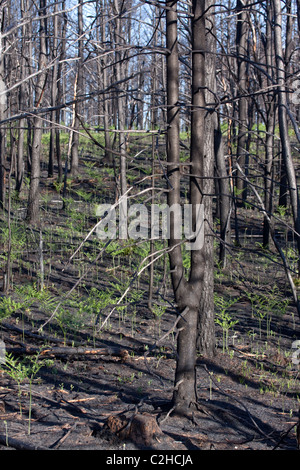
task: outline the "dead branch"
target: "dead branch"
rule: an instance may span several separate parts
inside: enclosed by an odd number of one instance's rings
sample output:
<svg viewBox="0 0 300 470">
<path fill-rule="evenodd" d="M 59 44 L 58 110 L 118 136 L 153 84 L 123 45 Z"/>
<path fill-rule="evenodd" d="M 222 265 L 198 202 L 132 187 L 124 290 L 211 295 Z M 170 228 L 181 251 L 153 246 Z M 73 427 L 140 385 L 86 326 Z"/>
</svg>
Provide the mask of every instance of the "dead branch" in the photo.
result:
<svg viewBox="0 0 300 470">
<path fill-rule="evenodd" d="M 39 354 L 39 356 L 43 358 L 50 357 L 81 356 L 87 357 L 88 356 L 116 356 L 121 358 L 124 360 L 128 357 L 128 352 L 126 349 L 119 347 L 106 347 L 98 348 L 76 347 L 48 347 L 42 348 L 30 346 L 25 346 L 23 347 L 6 347 L 6 352 L 16 355 L 34 355 Z"/>
<path fill-rule="evenodd" d="M 75 422 L 64 435 L 55 442 L 51 447 L 51 448 L 56 450 L 61 446 L 71 433 L 76 427 L 78 423 L 79 422 Z"/>
</svg>

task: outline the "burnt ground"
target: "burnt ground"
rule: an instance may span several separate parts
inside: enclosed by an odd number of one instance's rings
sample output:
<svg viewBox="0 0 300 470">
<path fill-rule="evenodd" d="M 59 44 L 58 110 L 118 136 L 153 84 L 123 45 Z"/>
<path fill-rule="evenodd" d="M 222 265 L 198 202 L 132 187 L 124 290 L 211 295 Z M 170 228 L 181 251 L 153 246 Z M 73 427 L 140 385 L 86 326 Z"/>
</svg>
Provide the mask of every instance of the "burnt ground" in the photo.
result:
<svg viewBox="0 0 300 470">
<path fill-rule="evenodd" d="M 51 307 L 46 310 L 38 300 L 2 319 L 0 337 L 18 364 L 33 365 L 33 357 L 41 367 L 33 376 L 30 384 L 29 373 L 19 382 L 7 374 L 6 366 L 2 364 L 0 374 L 0 449 L 85 450 L 136 450 L 141 449 L 178 450 L 297 450 L 295 429 L 300 405 L 299 365 L 295 363 L 296 350 L 291 347 L 299 337 L 300 322 L 292 300 L 282 267 L 271 262 L 272 250 L 265 256 L 253 248 L 256 235 L 255 226 L 260 233 L 261 222 L 252 211 L 246 211 L 247 216 L 241 218 L 240 227 L 250 248 L 246 255 L 231 256 L 224 272 L 216 267 L 215 290 L 218 296 L 237 300 L 227 310 L 237 323 L 229 330 L 228 344 L 224 351 L 223 331 L 220 325 L 216 325 L 217 353 L 210 359 L 199 356 L 197 360 L 197 384 L 198 404 L 191 418 L 173 416 L 170 410 L 173 388 L 176 352 L 175 345 L 175 332 L 169 333 L 177 316 L 172 308 L 172 294 L 168 285 L 165 294 L 168 307 L 161 318 L 154 317 L 147 307 L 147 294 L 139 300 L 133 314 L 129 311 L 120 319 L 120 313 L 115 311 L 110 317 L 106 328 L 99 329 L 99 324 L 92 326 L 73 324 L 64 331 L 55 317 L 40 333 L 38 328 L 50 317 Z M 283 314 L 271 312 L 259 322 L 247 294 L 252 287 L 261 294 L 268 294 L 277 286 L 281 298 L 290 300 Z M 67 294 L 80 276 L 70 266 L 62 272 L 63 261 L 58 259 L 52 259 L 47 289 L 55 296 L 60 288 Z M 97 279 L 86 277 L 82 296 L 87 289 L 90 281 L 103 290 L 110 279 L 111 258 L 98 263 Z M 14 285 L 26 285 L 36 275 L 29 267 L 21 269 L 20 259 L 14 261 Z M 150 425 L 139 428 L 135 419 L 138 415 Z M 148 288 L 146 276 L 139 286 L 146 293 Z M 116 277 L 122 269 L 122 262 L 113 268 Z M 18 299 L 14 290 L 10 294 L 12 298 Z M 83 350 L 73 353 L 79 345 Z M 31 353 L 39 349 L 39 356 Z M 62 216 L 54 211 L 55 218 Z"/>
<path fill-rule="evenodd" d="M 2 370 L 1 375 L 0 404 L 1 448 L 28 448 L 58 449 L 129 450 L 142 448 L 188 450 L 248 450 L 296 449 L 295 427 L 299 405 L 299 366 L 291 364 L 291 341 L 293 320 L 287 315 L 282 321 L 282 333 L 273 340 L 264 338 L 264 332 L 260 341 L 243 336 L 243 328 L 235 327 L 234 345 L 231 337 L 230 351 L 222 352 L 222 331 L 216 331 L 219 342 L 215 357 L 210 360 L 199 357 L 197 362 L 198 408 L 190 419 L 168 415 L 172 395 L 175 365 L 174 346 L 171 336 L 163 343 L 163 347 L 154 347 L 157 336 L 157 320 L 146 319 L 142 312 L 133 336 L 131 324 L 119 326 L 117 318 L 108 331 L 101 334 L 101 340 L 93 341 L 93 348 L 108 346 L 125 348 L 129 354 L 125 356 L 105 355 L 49 356 L 48 363 L 42 367 L 34 378 L 32 386 L 32 408 L 30 434 L 28 434 L 30 390 L 28 378 L 19 385 Z M 157 437 L 151 444 L 120 437 L 106 425 L 109 417 L 122 415 L 130 419 L 137 414 L 145 414 L 154 418 L 163 433 L 163 438 Z M 32 338 L 29 333 L 36 332 L 25 319 L 22 328 L 14 330 L 16 324 L 12 318 L 2 324 L 2 338 L 8 346 L 38 346 L 59 347 L 58 337 Z M 160 326 L 161 335 L 168 331 L 174 323 L 174 315 L 166 312 Z M 240 302 L 236 314 L 245 325 L 247 305 Z M 87 335 L 77 335 L 76 344 L 85 345 L 89 344 Z M 8 436 L 8 447 L 4 445 Z"/>
</svg>

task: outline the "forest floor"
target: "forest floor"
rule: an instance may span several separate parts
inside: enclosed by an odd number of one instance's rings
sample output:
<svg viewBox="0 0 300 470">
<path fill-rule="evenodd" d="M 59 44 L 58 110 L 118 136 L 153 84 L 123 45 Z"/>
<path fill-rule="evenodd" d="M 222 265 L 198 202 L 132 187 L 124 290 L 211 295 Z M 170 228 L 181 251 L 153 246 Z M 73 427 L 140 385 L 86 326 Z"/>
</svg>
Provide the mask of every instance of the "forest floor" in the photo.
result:
<svg viewBox="0 0 300 470">
<path fill-rule="evenodd" d="M 147 275 L 140 279 L 139 290 L 143 292 L 134 310 L 129 306 L 128 311 L 116 310 L 110 316 L 105 328 L 99 328 L 99 323 L 83 322 L 84 315 L 88 314 L 80 300 L 92 286 L 103 290 L 117 279 L 124 267 L 121 259 L 104 258 L 97 263 L 97 273 L 93 272 L 94 266 L 84 280 L 84 286 L 76 288 L 78 307 L 72 303 L 68 326 L 55 317 L 40 332 L 38 328 L 48 320 L 56 304 L 50 304 L 57 294 L 68 293 L 80 276 L 53 253 L 45 290 L 50 296 L 39 297 L 38 291 L 27 291 L 27 299 L 31 295 L 30 306 L 11 309 L 11 315 L 2 316 L 0 337 L 11 354 L 10 371 L 6 362 L 0 371 L 0 449 L 121 450 L 153 449 L 162 450 L 297 450 L 295 429 L 300 404 L 299 367 L 293 343 L 299 338 L 300 324 L 291 296 L 283 268 L 271 261 L 272 247 L 265 257 L 254 243 L 261 228 L 261 218 L 254 210 L 239 210 L 240 233 L 244 234 L 248 250 L 240 256 L 231 256 L 224 271 L 216 265 L 215 296 L 220 320 L 216 327 L 217 348 L 212 360 L 199 356 L 197 360 L 197 387 L 198 403 L 191 419 L 170 414 L 175 368 L 175 334 L 171 331 L 177 317 L 172 306 L 173 296 L 168 282 L 163 297 L 167 302 L 163 314 L 154 316 L 147 307 Z M 14 286 L 30 286 L 35 275 L 33 267 L 37 255 L 23 249 L 23 255 L 28 263 L 21 266 L 20 256 L 13 259 Z M 61 221 L 61 212 L 52 210 L 48 204 L 47 220 L 53 226 Z M 14 289 L 6 297 L 18 302 L 25 291 Z M 112 270 L 115 277 L 110 279 Z"/>
</svg>

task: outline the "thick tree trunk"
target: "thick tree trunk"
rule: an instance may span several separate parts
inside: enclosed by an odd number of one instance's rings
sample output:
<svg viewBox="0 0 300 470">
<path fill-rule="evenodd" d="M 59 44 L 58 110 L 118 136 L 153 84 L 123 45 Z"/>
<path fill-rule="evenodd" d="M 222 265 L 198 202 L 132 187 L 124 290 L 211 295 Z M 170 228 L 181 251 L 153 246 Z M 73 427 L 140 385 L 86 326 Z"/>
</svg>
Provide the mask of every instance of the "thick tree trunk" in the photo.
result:
<svg viewBox="0 0 300 470">
<path fill-rule="evenodd" d="M 197 399 L 196 390 L 196 375 L 195 368 L 197 349 L 197 343 L 201 345 L 204 355 L 212 349 L 211 313 L 208 308 L 208 295 L 213 296 L 213 292 L 207 287 L 211 285 L 211 273 L 205 273 L 206 268 L 211 269 L 211 250 L 207 249 L 208 239 L 204 238 L 204 246 L 198 246 L 191 250 L 191 267 L 188 281 L 185 279 L 180 241 L 175 230 L 182 226 L 181 213 L 176 211 L 170 219 L 170 232 L 169 249 L 170 269 L 173 289 L 178 310 L 181 317 L 178 323 L 177 360 L 175 375 L 175 387 L 173 397 L 173 403 L 177 413 L 189 414 L 191 408 Z M 206 48 L 205 25 L 205 0 L 193 0 L 192 33 L 192 89 L 190 165 L 191 169 L 190 182 L 190 201 L 193 211 L 193 231 L 195 231 L 196 217 L 196 207 L 203 203 L 203 186 L 202 177 L 210 166 L 206 160 L 205 150 L 205 133 L 207 129 L 205 125 L 205 52 Z M 167 118 L 168 125 L 167 136 L 168 178 L 169 185 L 168 200 L 169 208 L 180 205 L 179 114 L 179 76 L 176 2 L 170 1 L 167 4 L 166 22 L 167 34 Z M 210 203 L 205 203 L 205 207 L 208 211 L 205 215 L 206 220 L 210 221 Z M 203 330 L 205 324 L 207 329 Z M 199 333 L 199 324 L 201 329 Z"/>
<path fill-rule="evenodd" d="M 196 203 L 202 202 L 204 210 L 204 244 L 201 250 L 201 258 L 197 260 L 198 266 L 195 277 L 203 273 L 199 311 L 197 347 L 200 354 L 208 357 L 213 355 L 215 348 L 214 298 L 213 293 L 214 289 L 213 220 L 214 171 L 215 162 L 214 133 L 217 117 L 214 107 L 216 82 L 216 49 L 214 19 L 214 0 L 204 0 L 203 5 L 198 1 L 194 11 L 199 20 L 192 26 L 193 36 L 193 50 L 203 50 L 203 53 L 194 54 L 195 70 L 192 64 L 192 71 L 193 95 L 203 87 L 203 91 L 196 101 L 196 106 L 202 111 L 197 118 L 199 125 L 197 131 L 204 141 L 202 151 L 196 150 L 191 159 L 193 164 L 192 171 L 194 171 L 194 161 L 204 162 L 199 167 L 200 175 L 204 177 L 200 188 L 197 188 L 197 198 Z M 193 126 L 191 139 L 193 139 Z M 204 261 L 204 267 L 200 266 Z M 212 110 L 207 113 L 207 109 Z M 202 181 L 198 179 L 198 184 Z"/>
<path fill-rule="evenodd" d="M 178 324 L 179 331 L 177 345 L 177 360 L 175 376 L 175 387 L 173 401 L 177 409 L 185 406 L 185 412 L 196 399 L 195 390 L 195 368 L 197 325 L 198 312 L 195 304 L 193 312 L 186 304 L 187 283 L 185 279 L 180 241 L 175 235 L 175 228 L 183 222 L 177 218 L 175 214 L 171 214 L 170 223 L 169 256 L 171 277 L 174 295 L 180 315 L 188 310 L 187 314 L 182 317 Z M 179 108 L 178 104 L 179 92 L 179 73 L 177 27 L 177 2 L 172 0 L 167 2 L 166 18 L 167 42 L 167 119 L 168 126 L 167 137 L 168 177 L 169 186 L 168 199 L 168 206 L 173 208 L 175 204 L 180 204 L 180 183 L 179 160 Z M 193 336 L 190 338 L 190 330 L 194 325 Z"/>
<path fill-rule="evenodd" d="M 196 382 L 196 347 L 198 336 L 198 317 L 199 313 L 197 304 L 193 306 L 186 306 L 186 313 L 182 310 L 182 318 L 178 323 L 178 328 L 180 331 L 178 335 L 177 346 L 177 352 L 178 356 L 176 366 L 173 400 L 173 404 L 177 413 L 180 414 L 189 415 L 195 404 L 197 399 Z M 188 303 L 190 303 L 191 297 Z"/>
</svg>

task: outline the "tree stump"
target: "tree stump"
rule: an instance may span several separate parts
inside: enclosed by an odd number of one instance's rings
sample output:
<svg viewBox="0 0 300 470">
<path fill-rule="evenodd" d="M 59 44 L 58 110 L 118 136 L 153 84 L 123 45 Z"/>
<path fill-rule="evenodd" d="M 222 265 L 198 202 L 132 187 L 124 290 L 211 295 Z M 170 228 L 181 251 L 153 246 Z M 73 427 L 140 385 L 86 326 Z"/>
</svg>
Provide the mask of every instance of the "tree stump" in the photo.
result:
<svg viewBox="0 0 300 470">
<path fill-rule="evenodd" d="M 176 447 L 173 440 L 162 431 L 157 422 L 155 417 L 148 413 L 139 413 L 129 417 L 124 414 L 108 417 L 105 424 L 105 428 L 110 430 L 109 431 L 122 440 L 129 440 L 135 444 L 140 448 L 171 449 L 175 449 Z"/>
<path fill-rule="evenodd" d="M 155 447 L 156 444 L 166 440 L 167 436 L 165 436 L 154 417 L 147 413 L 140 413 L 128 418 L 125 414 L 114 416 L 109 416 L 106 421 L 105 427 L 109 429 L 111 433 L 115 434 L 120 440 L 130 440 L 138 446 L 145 447 Z"/>
<path fill-rule="evenodd" d="M 106 425 L 110 431 L 122 440 L 127 439 L 128 437 L 129 432 L 128 427 L 129 419 L 124 415 L 121 415 L 117 416 L 109 416 L 106 422 Z"/>
<path fill-rule="evenodd" d="M 151 446 L 159 441 L 160 437 L 162 439 L 164 435 L 157 422 L 155 418 L 149 414 L 138 414 L 133 417 L 130 425 L 129 432 L 129 439 L 138 445 L 146 446 L 147 447 Z"/>
</svg>

